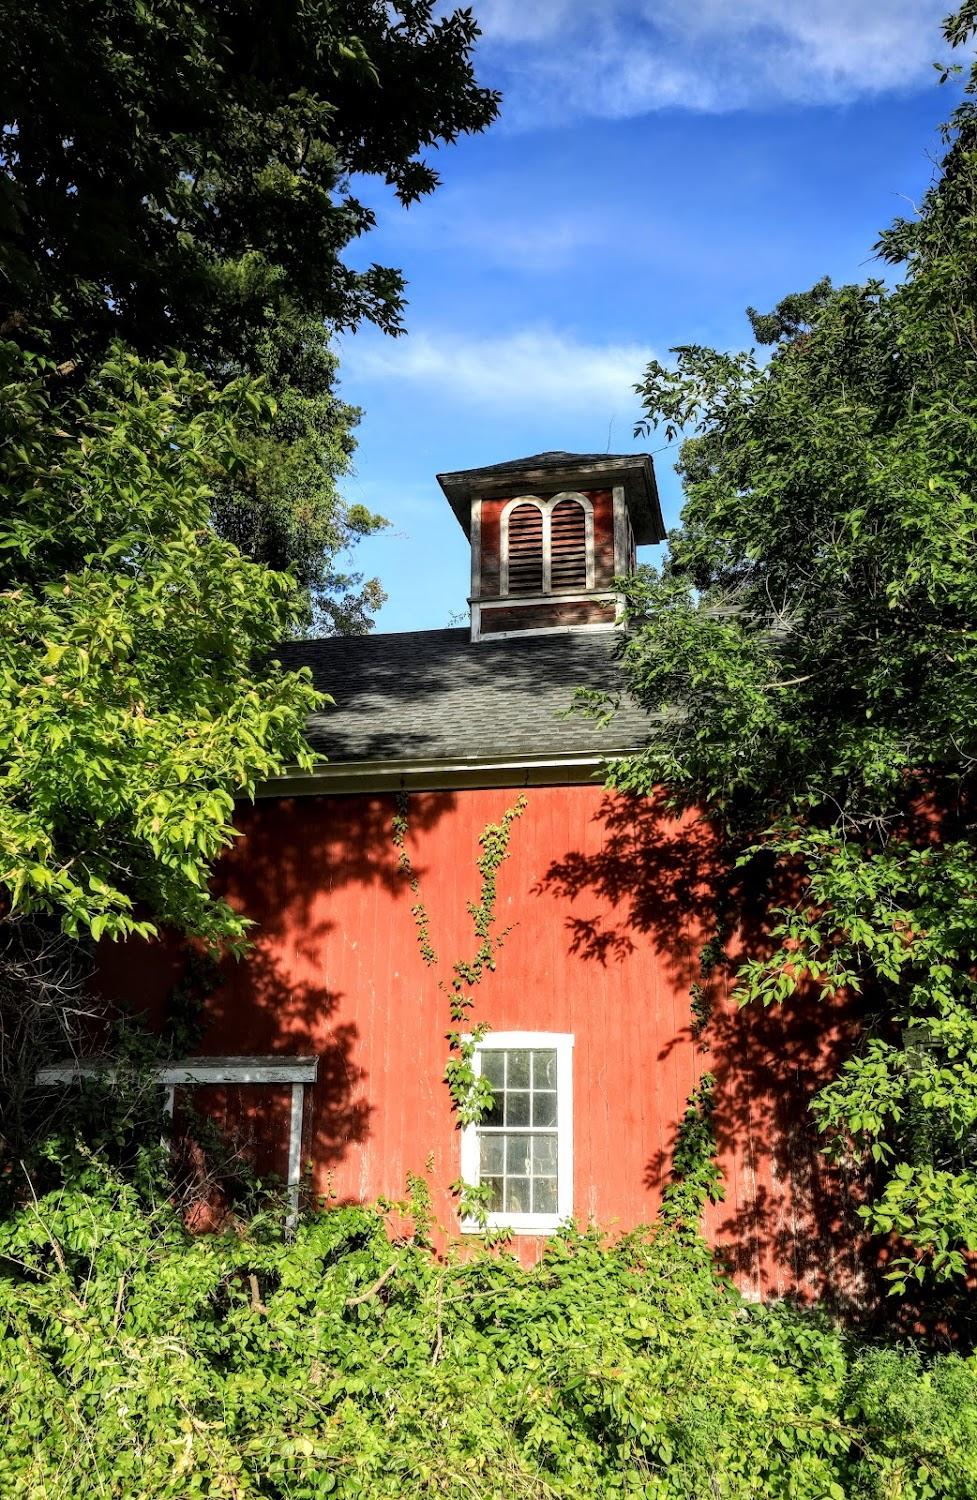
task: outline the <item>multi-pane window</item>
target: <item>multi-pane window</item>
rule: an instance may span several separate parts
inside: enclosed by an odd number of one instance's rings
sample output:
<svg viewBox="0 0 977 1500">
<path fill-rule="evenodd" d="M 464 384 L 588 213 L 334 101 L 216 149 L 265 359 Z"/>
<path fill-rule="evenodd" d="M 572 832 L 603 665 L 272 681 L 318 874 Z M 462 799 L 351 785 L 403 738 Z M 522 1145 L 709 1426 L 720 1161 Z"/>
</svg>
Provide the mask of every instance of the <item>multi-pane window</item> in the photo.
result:
<svg viewBox="0 0 977 1500">
<path fill-rule="evenodd" d="M 486 1051 L 482 1059 L 482 1073 L 492 1083 L 494 1108 L 480 1123 L 480 1182 L 493 1190 L 487 1205 L 490 1211 L 514 1213 L 556 1213 L 558 1152 L 557 1117 L 557 1070 L 555 1049 L 512 1048 Z"/>
<path fill-rule="evenodd" d="M 540 1233 L 555 1227 L 572 1212 L 572 1037 L 548 1034 L 490 1034 L 477 1048 L 475 1064 L 492 1085 L 493 1107 L 477 1124 L 466 1128 L 463 1138 L 463 1177 L 490 1189 L 487 1205 L 490 1225 Z"/>
</svg>

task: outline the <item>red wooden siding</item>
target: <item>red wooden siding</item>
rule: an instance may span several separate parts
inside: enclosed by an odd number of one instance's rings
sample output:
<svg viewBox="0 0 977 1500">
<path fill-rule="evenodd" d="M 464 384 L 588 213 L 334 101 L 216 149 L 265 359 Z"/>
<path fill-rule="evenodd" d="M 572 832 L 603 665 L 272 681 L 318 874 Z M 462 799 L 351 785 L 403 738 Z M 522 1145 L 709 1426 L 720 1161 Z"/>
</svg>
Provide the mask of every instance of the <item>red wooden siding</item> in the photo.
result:
<svg viewBox="0 0 977 1500">
<path fill-rule="evenodd" d="M 586 491 L 594 509 L 595 588 L 609 588 L 615 576 L 613 493 L 610 489 Z"/>
<path fill-rule="evenodd" d="M 616 612 L 614 602 L 590 599 L 581 601 L 574 601 L 554 599 L 552 603 L 534 604 L 523 606 L 483 606 L 480 615 L 480 631 L 483 636 L 523 629 L 541 629 L 594 624 L 613 625 Z"/>
<path fill-rule="evenodd" d="M 574 1033 L 575 1214 L 623 1230 L 653 1218 L 669 1171 L 676 1131 L 690 1092 L 705 1069 L 719 1076 L 717 1126 L 728 1198 L 708 1216 L 708 1232 L 727 1252 L 743 1290 L 759 1295 L 854 1285 L 853 1237 L 838 1185 L 822 1167 L 805 1106 L 841 1037 L 830 1010 L 738 1013 L 719 992 L 717 1016 L 701 1044 L 692 1034 L 688 991 L 699 976 L 698 953 L 709 930 L 710 833 L 690 818 L 676 825 L 649 802 L 633 803 L 588 785 L 531 789 L 499 877 L 498 925 L 511 927 L 497 966 L 479 988 L 476 1016 L 498 1029 Z M 344 1202 L 403 1196 L 406 1172 L 429 1173 L 441 1224 L 457 1229 L 447 1185 L 459 1174 L 460 1143 L 443 1078 L 449 1012 L 437 979 L 449 979 L 453 961 L 475 951 L 465 900 L 477 897 L 478 835 L 516 799 L 517 792 L 467 790 L 410 795 L 408 845 L 440 963 L 427 969 L 419 953 L 407 886 L 391 838 L 394 800 L 380 795 L 269 801 L 241 813 L 242 838 L 224 864 L 222 882 L 232 902 L 258 921 L 252 959 L 228 966 L 202 1050 L 212 1054 L 317 1053 L 322 1057 L 305 1143 L 317 1187 Z M 131 945 L 106 952 L 105 987 L 158 1011 L 174 970 L 164 946 Z"/>
<path fill-rule="evenodd" d="M 479 564 L 480 568 L 480 596 L 498 597 L 501 590 L 501 514 L 508 501 L 503 500 L 482 500 L 481 507 Z"/>
</svg>

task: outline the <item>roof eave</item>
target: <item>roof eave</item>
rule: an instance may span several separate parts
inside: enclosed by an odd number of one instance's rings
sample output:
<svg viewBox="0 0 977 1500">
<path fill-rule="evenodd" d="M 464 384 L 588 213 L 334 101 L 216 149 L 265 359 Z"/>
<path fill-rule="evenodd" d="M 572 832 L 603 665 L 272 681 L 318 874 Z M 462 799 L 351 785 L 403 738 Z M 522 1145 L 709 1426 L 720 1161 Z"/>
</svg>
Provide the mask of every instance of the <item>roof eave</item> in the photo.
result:
<svg viewBox="0 0 977 1500">
<path fill-rule="evenodd" d="M 522 493 L 557 492 L 562 489 L 623 487 L 636 543 L 640 545 L 654 544 L 665 540 L 665 530 L 651 455 L 640 454 L 608 457 L 599 461 L 588 460 L 559 467 L 528 467 L 500 473 L 497 466 L 474 470 L 457 471 L 437 475 L 437 480 L 466 535 L 470 537 L 472 500 L 507 497 Z"/>
<path fill-rule="evenodd" d="M 319 796 L 407 790 L 449 790 L 454 789 L 589 784 L 605 774 L 607 762 L 637 752 L 640 746 L 628 744 L 598 752 L 593 749 L 534 754 L 499 753 L 456 757 L 416 757 L 401 759 L 346 761 L 323 761 L 310 771 L 293 765 L 279 776 L 256 785 L 255 799 L 277 799 L 296 796 Z"/>
</svg>

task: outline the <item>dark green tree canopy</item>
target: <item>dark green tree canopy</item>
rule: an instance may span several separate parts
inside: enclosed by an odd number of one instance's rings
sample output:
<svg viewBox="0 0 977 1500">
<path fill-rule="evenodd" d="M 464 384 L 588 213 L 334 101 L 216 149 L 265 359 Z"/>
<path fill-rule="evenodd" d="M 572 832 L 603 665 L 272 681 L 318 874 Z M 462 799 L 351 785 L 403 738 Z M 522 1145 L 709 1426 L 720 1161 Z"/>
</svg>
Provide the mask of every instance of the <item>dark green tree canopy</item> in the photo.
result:
<svg viewBox="0 0 977 1500">
<path fill-rule="evenodd" d="M 368 319 L 390 332 L 400 331 L 404 279 L 392 268 L 351 269 L 341 258 L 350 243 L 374 224 L 374 214 L 354 192 L 354 181 L 378 177 L 406 205 L 434 189 L 439 179 L 423 153 L 492 121 L 498 98 L 475 82 L 470 55 L 477 29 L 468 10 L 436 16 L 433 0 L 233 0 L 229 3 L 126 0 L 0 0 L 0 335 L 54 358 L 76 382 L 99 363 L 112 341 L 122 341 L 143 358 L 159 359 L 175 349 L 216 383 L 259 374 L 276 405 L 252 440 L 251 462 L 215 489 L 213 520 L 252 559 L 292 570 L 306 598 L 296 629 L 363 631 L 384 596 L 376 579 L 365 581 L 341 560 L 352 544 L 387 523 L 361 506 L 344 502 L 338 486 L 350 467 L 358 412 L 337 398 L 331 332 Z"/>
<path fill-rule="evenodd" d="M 351 472 L 359 410 L 344 402 L 336 392 L 337 359 L 322 323 L 288 305 L 270 311 L 253 331 L 249 367 L 236 366 L 237 374 L 257 373 L 276 405 L 262 426 L 250 434 L 251 461 L 215 486 L 210 515 L 217 530 L 248 556 L 278 570 L 290 568 L 305 600 L 295 628 L 304 633 L 363 633 L 373 626 L 371 613 L 386 599 L 378 581 L 344 569 L 341 561 L 359 539 L 388 525 L 364 505 L 345 501 L 338 490 L 344 476 Z"/>
<path fill-rule="evenodd" d="M 250 366 L 253 330 L 269 309 L 285 302 L 339 329 L 367 318 L 396 331 L 402 304 L 402 278 L 388 267 L 354 271 L 342 262 L 342 250 L 375 221 L 350 185 L 354 176 L 380 177 L 406 205 L 432 190 L 439 179 L 422 152 L 488 125 L 497 113 L 497 96 L 475 83 L 470 54 L 477 28 L 470 12 L 460 10 L 435 20 L 433 0 L 154 0 L 67 0 L 4 0 L 0 10 L 0 328 L 7 337 L 32 324 L 56 332 L 54 352 L 70 354 L 120 337 L 144 356 L 177 347 L 213 376 L 225 360 Z"/>
</svg>

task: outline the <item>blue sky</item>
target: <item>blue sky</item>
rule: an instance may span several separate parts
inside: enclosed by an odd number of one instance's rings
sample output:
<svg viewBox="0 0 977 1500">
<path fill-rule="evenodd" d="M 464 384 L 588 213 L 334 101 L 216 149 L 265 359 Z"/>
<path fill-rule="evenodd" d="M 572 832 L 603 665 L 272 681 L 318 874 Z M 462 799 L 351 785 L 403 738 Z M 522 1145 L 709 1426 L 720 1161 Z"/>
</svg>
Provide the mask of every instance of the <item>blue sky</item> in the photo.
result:
<svg viewBox="0 0 977 1500">
<path fill-rule="evenodd" d="M 938 28 L 947 0 L 470 0 L 484 33 L 477 50 L 479 77 L 504 92 L 503 119 L 487 133 L 435 154 L 444 186 L 408 212 L 367 186 L 380 222 L 348 259 L 399 266 L 409 280 L 406 336 L 394 341 L 367 329 L 340 340 L 342 395 L 364 409 L 355 469 L 345 492 L 389 517 L 391 529 L 357 548 L 356 566 L 379 576 L 390 597 L 376 623 L 380 631 L 440 628 L 467 606 L 468 543 L 437 487 L 436 472 L 493 463 L 545 450 L 654 452 L 667 525 L 676 523 L 682 497 L 663 438 L 633 439 L 639 405 L 632 389 L 649 357 L 689 341 L 739 349 L 751 343 L 745 306 L 765 309 L 826 273 L 839 283 L 881 274 L 870 257 L 879 229 L 919 199 L 931 177 L 938 125 L 953 105 L 951 93 L 937 88 L 932 62 L 947 55 Z"/>
</svg>

